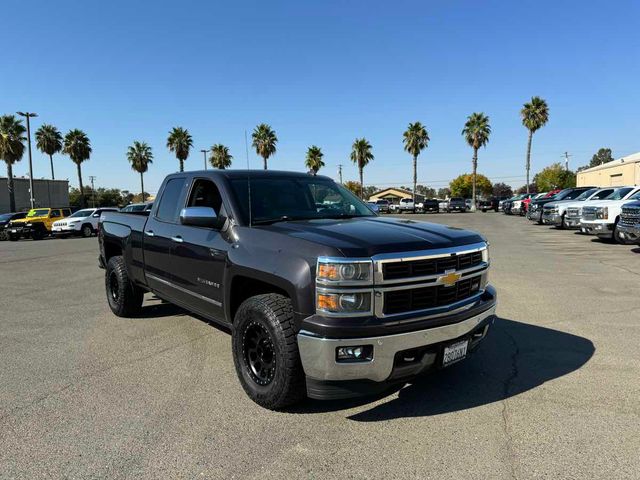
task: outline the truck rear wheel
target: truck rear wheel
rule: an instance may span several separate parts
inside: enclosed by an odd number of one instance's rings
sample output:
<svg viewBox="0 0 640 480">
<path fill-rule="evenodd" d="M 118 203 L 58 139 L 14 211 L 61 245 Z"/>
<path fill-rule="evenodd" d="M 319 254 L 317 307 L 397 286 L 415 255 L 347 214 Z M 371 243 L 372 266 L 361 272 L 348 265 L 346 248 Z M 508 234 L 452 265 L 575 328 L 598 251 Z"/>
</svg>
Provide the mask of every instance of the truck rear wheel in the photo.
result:
<svg viewBox="0 0 640 480">
<path fill-rule="evenodd" d="M 126 270 L 124 260 L 122 256 L 115 256 L 110 258 L 107 264 L 105 276 L 105 284 L 107 297 L 109 306 L 114 314 L 120 317 L 132 317 L 139 313 L 143 302 L 144 291 L 131 283 Z"/>
<path fill-rule="evenodd" d="M 298 402 L 304 398 L 306 393 L 304 374 L 299 354 L 294 325 L 292 304 L 288 298 L 278 294 L 264 294 L 249 298 L 241 304 L 235 316 L 232 335 L 232 346 L 234 363 L 241 385 L 249 397 L 256 403 L 265 408 L 273 410 L 280 409 Z"/>
</svg>

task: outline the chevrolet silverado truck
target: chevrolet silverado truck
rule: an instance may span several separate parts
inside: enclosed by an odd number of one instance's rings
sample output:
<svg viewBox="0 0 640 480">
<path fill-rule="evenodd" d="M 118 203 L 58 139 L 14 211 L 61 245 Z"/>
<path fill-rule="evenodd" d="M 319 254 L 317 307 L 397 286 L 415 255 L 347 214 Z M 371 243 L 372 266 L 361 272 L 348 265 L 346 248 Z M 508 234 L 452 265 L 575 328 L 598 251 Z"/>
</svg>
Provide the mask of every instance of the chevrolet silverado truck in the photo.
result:
<svg viewBox="0 0 640 480">
<path fill-rule="evenodd" d="M 598 200 L 603 200 L 616 191 L 616 187 L 609 187 L 607 188 L 595 188 L 585 191 L 574 200 L 562 200 L 549 202 L 543 206 L 542 220 L 543 224 L 552 225 L 561 229 L 567 228 L 566 216 L 569 206 L 573 206 L 578 208 L 582 207 L 581 202 L 593 201 Z"/>
<path fill-rule="evenodd" d="M 531 200 L 526 216 L 529 220 L 537 222 L 538 224 L 542 224 L 543 207 L 548 203 L 564 200 L 574 200 L 585 191 L 596 188 L 592 186 L 587 187 L 577 187 L 564 189 L 552 196 L 533 200 Z"/>
<path fill-rule="evenodd" d="M 640 243 L 640 201 L 634 201 L 623 205 L 618 225 L 619 233 L 623 239 L 629 243 Z"/>
<path fill-rule="evenodd" d="M 222 170 L 176 173 L 165 178 L 150 214 L 103 213 L 99 234 L 99 263 L 105 270 L 106 301 L 116 316 L 140 316 L 145 291 L 231 329 L 232 356 L 239 381 L 250 398 L 264 408 L 279 409 L 305 398 L 333 399 L 378 393 L 430 370 L 446 367 L 466 357 L 486 336 L 495 319 L 496 291 L 488 282 L 489 252 L 487 241 L 478 233 L 448 226 L 398 218 L 381 217 L 373 213 L 361 200 L 328 177 L 291 172 Z"/>
<path fill-rule="evenodd" d="M 467 211 L 466 201 L 461 197 L 452 197 L 449 201 L 446 211 L 449 213 L 453 211 L 457 211 L 463 213 Z"/>
<path fill-rule="evenodd" d="M 618 243 L 627 243 L 626 238 L 622 236 L 619 226 L 620 217 L 623 205 L 635 200 L 640 200 L 640 187 L 627 187 L 619 189 L 611 195 L 605 200 L 593 202 L 589 205 L 582 208 L 582 213 L 580 225 L 582 232 L 592 235 L 596 235 L 600 238 L 607 239 L 611 239 Z"/>
<path fill-rule="evenodd" d="M 424 201 L 416 204 L 416 210 L 423 213 L 432 212 L 439 213 L 439 209 L 440 201 L 437 199 L 425 199 Z"/>
</svg>

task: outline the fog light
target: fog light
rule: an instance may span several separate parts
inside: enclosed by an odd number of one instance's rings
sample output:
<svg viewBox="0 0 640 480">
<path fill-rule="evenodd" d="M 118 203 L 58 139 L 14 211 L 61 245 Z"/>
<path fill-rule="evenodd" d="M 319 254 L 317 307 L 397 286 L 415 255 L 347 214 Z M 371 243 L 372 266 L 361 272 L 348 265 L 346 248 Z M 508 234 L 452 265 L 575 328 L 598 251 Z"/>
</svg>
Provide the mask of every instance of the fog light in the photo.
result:
<svg viewBox="0 0 640 480">
<path fill-rule="evenodd" d="M 368 361 L 373 358 L 373 345 L 362 345 L 360 346 L 356 346 L 338 347 L 336 350 L 336 360 L 339 362 L 349 362 Z"/>
</svg>

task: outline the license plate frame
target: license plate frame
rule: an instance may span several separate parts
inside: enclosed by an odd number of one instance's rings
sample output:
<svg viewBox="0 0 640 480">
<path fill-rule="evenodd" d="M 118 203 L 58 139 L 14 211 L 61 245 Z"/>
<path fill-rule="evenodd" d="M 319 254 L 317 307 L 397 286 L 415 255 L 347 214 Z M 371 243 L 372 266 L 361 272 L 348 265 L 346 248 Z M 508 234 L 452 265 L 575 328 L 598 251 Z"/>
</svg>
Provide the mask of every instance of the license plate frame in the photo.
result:
<svg viewBox="0 0 640 480">
<path fill-rule="evenodd" d="M 468 338 L 466 339 L 457 341 L 453 343 L 444 346 L 443 351 L 441 364 L 443 368 L 454 364 L 466 358 L 468 352 L 469 340 Z"/>
</svg>

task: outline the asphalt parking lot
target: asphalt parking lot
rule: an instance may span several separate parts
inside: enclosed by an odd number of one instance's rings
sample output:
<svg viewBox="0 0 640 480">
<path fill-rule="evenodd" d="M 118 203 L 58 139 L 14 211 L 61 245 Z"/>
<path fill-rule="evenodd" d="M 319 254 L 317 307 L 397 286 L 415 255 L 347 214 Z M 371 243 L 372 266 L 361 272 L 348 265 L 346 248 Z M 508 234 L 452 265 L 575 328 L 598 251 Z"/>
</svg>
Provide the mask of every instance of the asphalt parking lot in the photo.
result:
<svg viewBox="0 0 640 480">
<path fill-rule="evenodd" d="M 111 314 L 104 297 L 103 272 L 97 268 L 97 239 L 0 242 L 0 477 L 5 478 L 327 478 L 616 478 L 640 478 L 640 281 L 640 247 L 609 244 L 574 232 L 558 231 L 497 213 L 404 216 L 479 230 L 491 241 L 492 266 L 491 280 L 498 290 L 500 319 L 480 349 L 467 360 L 381 398 L 329 403 L 310 401 L 285 414 L 263 410 L 246 397 L 235 377 L 229 334 L 177 308 L 149 298 L 143 319 L 120 319 Z"/>
</svg>

